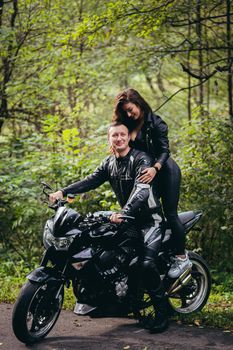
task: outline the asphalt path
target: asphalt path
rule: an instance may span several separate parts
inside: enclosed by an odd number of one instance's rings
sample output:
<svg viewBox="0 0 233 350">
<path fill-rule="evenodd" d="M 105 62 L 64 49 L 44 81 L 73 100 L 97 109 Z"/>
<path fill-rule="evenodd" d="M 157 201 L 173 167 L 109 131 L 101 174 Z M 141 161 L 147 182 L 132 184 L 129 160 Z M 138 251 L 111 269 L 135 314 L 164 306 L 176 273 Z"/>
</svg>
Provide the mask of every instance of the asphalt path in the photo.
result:
<svg viewBox="0 0 233 350">
<path fill-rule="evenodd" d="M 145 330 L 140 328 L 133 319 L 123 318 L 92 318 L 85 316 L 78 316 L 70 311 L 62 311 L 60 316 L 55 326 L 48 336 L 40 343 L 28 346 L 18 341 L 14 335 L 11 327 L 12 305 L 8 304 L 0 304 L 0 350 L 21 350 L 25 349 L 42 350 L 126 350 L 228 350 L 233 350 L 233 334 L 219 329 L 205 328 L 186 326 L 172 321 L 169 330 L 161 334 L 150 334 Z"/>
</svg>

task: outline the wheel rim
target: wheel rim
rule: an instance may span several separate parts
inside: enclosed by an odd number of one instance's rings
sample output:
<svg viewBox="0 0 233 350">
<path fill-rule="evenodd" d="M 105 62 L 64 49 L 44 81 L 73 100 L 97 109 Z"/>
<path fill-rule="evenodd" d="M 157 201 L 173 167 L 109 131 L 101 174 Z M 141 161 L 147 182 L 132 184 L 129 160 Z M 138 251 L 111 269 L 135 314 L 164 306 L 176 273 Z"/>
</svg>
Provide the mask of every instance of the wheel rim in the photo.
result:
<svg viewBox="0 0 233 350">
<path fill-rule="evenodd" d="M 208 287 L 208 276 L 206 270 L 200 262 L 196 260 L 190 259 L 193 265 L 192 267 L 191 274 L 192 278 L 191 279 L 186 286 L 182 287 L 182 289 L 178 292 L 173 295 L 169 295 L 169 302 L 171 306 L 176 312 L 186 314 L 199 310 L 205 303 L 207 296 L 209 288 Z"/>
<path fill-rule="evenodd" d="M 44 284 L 37 290 L 29 306 L 27 314 L 26 323 L 27 328 L 30 335 L 34 337 L 43 337 L 52 327 L 56 321 L 61 309 L 63 302 L 63 286 L 51 288 L 48 284 Z"/>
</svg>

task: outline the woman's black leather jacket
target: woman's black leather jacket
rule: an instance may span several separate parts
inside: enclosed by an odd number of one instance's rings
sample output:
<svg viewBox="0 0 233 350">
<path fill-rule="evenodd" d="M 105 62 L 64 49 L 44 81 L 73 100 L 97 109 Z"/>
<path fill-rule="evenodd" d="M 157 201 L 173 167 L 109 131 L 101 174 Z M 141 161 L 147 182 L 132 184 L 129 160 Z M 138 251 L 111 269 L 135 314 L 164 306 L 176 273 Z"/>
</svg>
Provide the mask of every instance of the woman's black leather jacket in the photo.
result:
<svg viewBox="0 0 233 350">
<path fill-rule="evenodd" d="M 143 152 L 133 149 L 132 148 L 125 157 L 118 158 L 113 155 L 106 158 L 94 172 L 82 180 L 74 183 L 69 186 L 62 189 L 63 195 L 84 193 L 88 191 L 96 188 L 103 184 L 104 182 L 109 181 L 113 190 L 122 209 L 121 212 L 127 215 L 137 216 L 140 212 L 144 216 L 151 215 L 151 212 L 155 212 L 155 208 L 159 207 L 159 203 L 154 201 L 151 205 L 151 198 L 149 202 L 150 193 L 150 187 L 148 184 L 144 184 L 139 181 L 139 177 L 142 171 L 143 170 L 151 166 L 151 158 Z"/>
<path fill-rule="evenodd" d="M 159 162 L 162 166 L 166 162 L 170 155 L 168 135 L 168 126 L 160 117 L 156 115 L 151 112 L 144 117 L 144 123 L 135 140 L 130 142 L 130 146 L 145 152 L 149 153 L 153 158 L 154 163 Z"/>
</svg>

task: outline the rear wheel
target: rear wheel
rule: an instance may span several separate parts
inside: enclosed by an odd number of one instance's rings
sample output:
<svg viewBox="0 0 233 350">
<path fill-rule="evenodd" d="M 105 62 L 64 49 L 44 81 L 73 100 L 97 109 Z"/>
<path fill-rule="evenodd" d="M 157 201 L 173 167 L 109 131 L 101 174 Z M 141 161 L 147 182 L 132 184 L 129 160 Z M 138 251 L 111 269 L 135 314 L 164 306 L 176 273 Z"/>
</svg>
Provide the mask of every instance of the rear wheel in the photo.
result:
<svg viewBox="0 0 233 350">
<path fill-rule="evenodd" d="M 208 299 L 210 293 L 211 287 L 211 276 L 207 265 L 203 258 L 202 258 L 197 254 L 192 252 L 188 252 L 189 258 L 193 265 L 190 273 L 191 275 L 189 282 L 178 291 L 174 293 L 171 292 L 168 296 L 169 297 L 170 311 L 173 313 L 184 314 L 188 314 L 199 311 L 204 307 Z"/>
<path fill-rule="evenodd" d="M 54 284 L 54 283 L 48 281 L 39 285 L 28 281 L 23 287 L 19 296 L 14 306 L 12 324 L 14 333 L 19 340 L 24 343 L 33 343 L 39 341 L 49 333 L 55 324 L 60 313 L 62 307 L 64 295 L 64 286 L 59 283 Z"/>
</svg>

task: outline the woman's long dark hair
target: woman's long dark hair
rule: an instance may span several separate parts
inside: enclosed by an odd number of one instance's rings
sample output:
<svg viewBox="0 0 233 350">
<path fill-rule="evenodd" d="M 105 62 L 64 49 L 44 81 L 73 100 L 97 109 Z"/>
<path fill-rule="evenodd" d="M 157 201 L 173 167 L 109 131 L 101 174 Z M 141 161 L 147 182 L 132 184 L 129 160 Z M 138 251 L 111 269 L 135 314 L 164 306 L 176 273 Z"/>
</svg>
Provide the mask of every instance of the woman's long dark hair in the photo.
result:
<svg viewBox="0 0 233 350">
<path fill-rule="evenodd" d="M 114 110 L 113 121 L 121 122 L 122 123 L 126 125 L 129 129 L 131 131 L 135 129 L 141 121 L 140 120 L 136 120 L 136 121 L 131 118 L 129 118 L 127 114 L 123 109 L 124 104 L 128 103 L 132 103 L 139 107 L 144 117 L 148 114 L 153 111 L 149 105 L 139 93 L 139 92 L 131 88 L 128 88 L 117 95 L 115 99 L 115 106 Z"/>
</svg>

